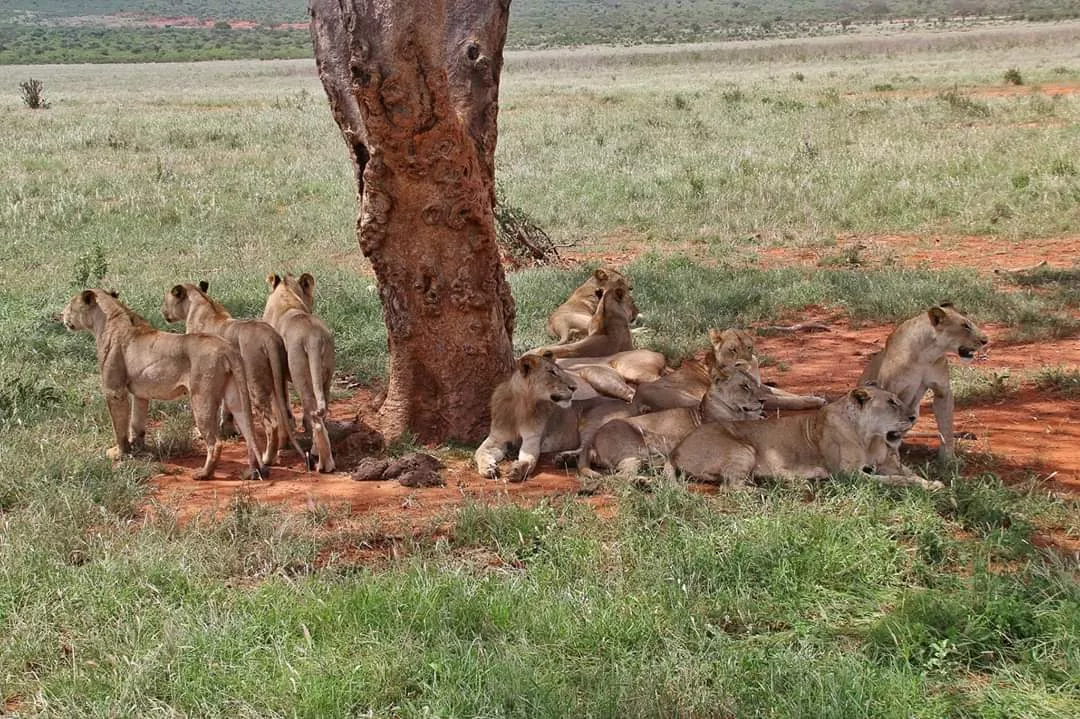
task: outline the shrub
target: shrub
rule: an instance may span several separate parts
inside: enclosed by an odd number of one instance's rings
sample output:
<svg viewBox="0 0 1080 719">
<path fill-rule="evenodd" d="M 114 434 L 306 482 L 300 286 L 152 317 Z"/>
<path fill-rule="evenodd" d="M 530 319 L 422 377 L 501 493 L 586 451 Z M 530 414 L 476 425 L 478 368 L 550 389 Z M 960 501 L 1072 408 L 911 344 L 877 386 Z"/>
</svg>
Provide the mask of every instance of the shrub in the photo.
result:
<svg viewBox="0 0 1080 719">
<path fill-rule="evenodd" d="M 20 83 L 20 93 L 23 101 L 26 106 L 31 109 L 47 109 L 50 104 L 44 97 L 42 81 L 32 78 Z"/>
<path fill-rule="evenodd" d="M 1023 85 L 1023 80 L 1021 74 L 1017 68 L 1010 68 L 1004 73 L 1003 78 L 1007 84 L 1018 85 Z"/>
</svg>

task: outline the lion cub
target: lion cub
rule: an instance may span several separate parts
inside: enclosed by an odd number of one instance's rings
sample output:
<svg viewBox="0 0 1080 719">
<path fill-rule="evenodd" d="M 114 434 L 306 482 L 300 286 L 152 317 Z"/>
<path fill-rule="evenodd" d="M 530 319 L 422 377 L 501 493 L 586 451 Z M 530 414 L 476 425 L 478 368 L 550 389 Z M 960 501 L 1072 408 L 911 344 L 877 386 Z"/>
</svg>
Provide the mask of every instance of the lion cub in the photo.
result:
<svg viewBox="0 0 1080 719">
<path fill-rule="evenodd" d="M 812 414 L 792 415 L 755 422 L 720 422 L 704 424 L 692 432 L 674 449 L 664 471 L 671 477 L 678 472 L 700 480 L 722 481 L 738 487 L 752 478 L 783 477 L 822 479 L 839 472 L 858 472 L 879 483 L 896 486 L 920 486 L 927 489 L 937 489 L 943 485 L 910 475 L 888 476 L 871 474 L 887 461 L 889 452 L 916 420 L 894 394 L 876 387 L 859 387 Z"/>
<path fill-rule="evenodd" d="M 622 281 L 629 292 L 631 289 L 625 276 L 616 270 L 609 268 L 597 268 L 585 282 L 573 291 L 569 298 L 550 315 L 547 324 L 547 332 L 557 339 L 559 344 L 563 344 L 586 335 L 590 321 L 597 307 L 599 296 L 596 290 L 605 290 L 613 286 L 617 282 Z M 627 314 L 631 322 L 639 316 L 638 308 L 633 302 L 632 296 L 628 295 Z"/>
<path fill-rule="evenodd" d="M 304 273 L 298 279 L 287 273 L 283 279 L 276 274 L 269 274 L 266 279 L 272 290 L 266 301 L 263 317 L 280 335 L 285 342 L 290 376 L 302 402 L 304 427 L 310 433 L 318 458 L 319 472 L 333 472 L 335 468 L 326 422 L 328 415 L 328 400 L 335 361 L 333 336 L 329 327 L 320 319 L 312 314 L 315 279 L 310 273 Z"/>
<path fill-rule="evenodd" d="M 232 318 L 228 311 L 207 294 L 208 283 L 202 280 L 197 287 L 191 284 L 178 284 L 165 293 L 161 312 L 167 322 L 184 322 L 187 333 L 202 333 L 215 335 L 227 339 L 239 353 L 244 366 L 252 411 L 262 419 L 266 437 L 266 447 L 262 457 L 264 464 L 275 464 L 281 444 L 289 443 L 310 468 L 314 467 L 311 458 L 297 442 L 293 428 L 293 419 L 288 403 L 287 385 L 287 356 L 283 340 L 269 324 L 259 320 L 240 320 Z"/>
<path fill-rule="evenodd" d="M 941 440 L 940 454 L 944 457 L 953 456 L 955 449 L 955 438 L 953 430 L 954 398 L 951 388 L 946 353 L 954 352 L 967 363 L 988 343 L 988 338 L 972 321 L 955 310 L 951 303 L 944 302 L 900 324 L 888 338 L 884 349 L 873 356 L 859 380 L 860 385 L 872 384 L 897 394 L 909 413 L 918 418 L 920 402 L 928 389 L 933 391 L 933 411 Z M 900 471 L 899 455 L 895 454 L 893 471 Z"/>
<path fill-rule="evenodd" d="M 195 423 L 206 444 L 206 460 L 203 468 L 194 474 L 195 479 L 210 479 L 219 459 L 221 447 L 218 443 L 218 417 L 222 402 L 233 413 L 247 446 L 250 467 L 244 478 L 266 478 L 270 473 L 259 456 L 255 442 L 243 364 L 237 352 L 223 338 L 201 334 L 180 335 L 159 331 L 116 299 L 115 295 L 91 288 L 74 296 L 63 310 L 62 321 L 70 331 L 89 330 L 94 334 L 102 386 L 112 421 L 117 445 L 106 451 L 109 459 L 118 459 L 143 445 L 150 399 L 169 400 L 188 394 Z"/>
</svg>

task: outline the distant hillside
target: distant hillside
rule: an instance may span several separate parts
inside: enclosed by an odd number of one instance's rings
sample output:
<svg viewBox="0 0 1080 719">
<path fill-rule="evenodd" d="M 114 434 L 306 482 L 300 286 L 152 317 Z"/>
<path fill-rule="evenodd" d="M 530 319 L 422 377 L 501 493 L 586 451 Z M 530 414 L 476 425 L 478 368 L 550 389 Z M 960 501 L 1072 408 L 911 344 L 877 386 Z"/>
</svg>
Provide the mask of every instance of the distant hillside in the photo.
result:
<svg viewBox="0 0 1080 719">
<path fill-rule="evenodd" d="M 0 63 L 87 62 L 248 58 L 309 57 L 311 43 L 304 25 L 307 20 L 307 0 L 5 0 L 0 7 Z M 508 41 L 509 47 L 544 47 L 602 43 L 631 44 L 813 35 L 837 31 L 837 23 L 891 21 L 908 19 L 939 20 L 970 16 L 994 16 L 1014 19 L 1047 20 L 1080 17 L 1080 0 L 513 0 Z"/>
</svg>

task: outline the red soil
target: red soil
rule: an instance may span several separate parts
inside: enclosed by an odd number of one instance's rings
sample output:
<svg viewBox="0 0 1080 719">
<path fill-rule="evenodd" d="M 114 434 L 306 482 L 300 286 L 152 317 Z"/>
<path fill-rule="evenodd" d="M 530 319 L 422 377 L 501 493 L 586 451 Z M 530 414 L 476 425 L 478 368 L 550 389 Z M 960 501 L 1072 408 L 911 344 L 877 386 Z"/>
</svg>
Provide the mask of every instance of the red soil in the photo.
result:
<svg viewBox="0 0 1080 719">
<path fill-rule="evenodd" d="M 988 275 L 994 271 L 1029 267 L 1045 260 L 1049 267 L 1071 268 L 1080 256 L 1080 236 L 1016 240 L 996 239 L 974 236 L 841 235 L 835 246 L 803 247 L 774 247 L 758 250 L 759 265 L 770 267 L 798 265 L 813 266 L 843 266 L 846 254 L 856 248 L 860 263 L 878 265 L 891 261 L 901 266 L 937 268 L 950 267 L 967 267 Z"/>
</svg>

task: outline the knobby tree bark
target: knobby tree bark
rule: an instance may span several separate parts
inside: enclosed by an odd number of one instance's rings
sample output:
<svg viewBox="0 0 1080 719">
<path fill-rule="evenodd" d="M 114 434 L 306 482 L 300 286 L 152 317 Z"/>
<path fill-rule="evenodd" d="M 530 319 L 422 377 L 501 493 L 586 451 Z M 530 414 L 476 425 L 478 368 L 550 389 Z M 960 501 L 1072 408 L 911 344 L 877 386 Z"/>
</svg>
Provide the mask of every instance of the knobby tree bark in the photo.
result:
<svg viewBox="0 0 1080 719">
<path fill-rule="evenodd" d="M 513 368 L 512 344 L 515 306 L 499 260 L 492 210 L 499 84 L 510 0 L 310 0 L 313 42 L 319 74 L 355 165 L 359 208 L 357 227 L 359 245 L 375 270 L 387 328 L 390 358 L 387 394 L 377 418 L 380 430 L 391 438 L 410 430 L 423 441 L 477 441 L 485 435 L 491 391 Z"/>
</svg>

